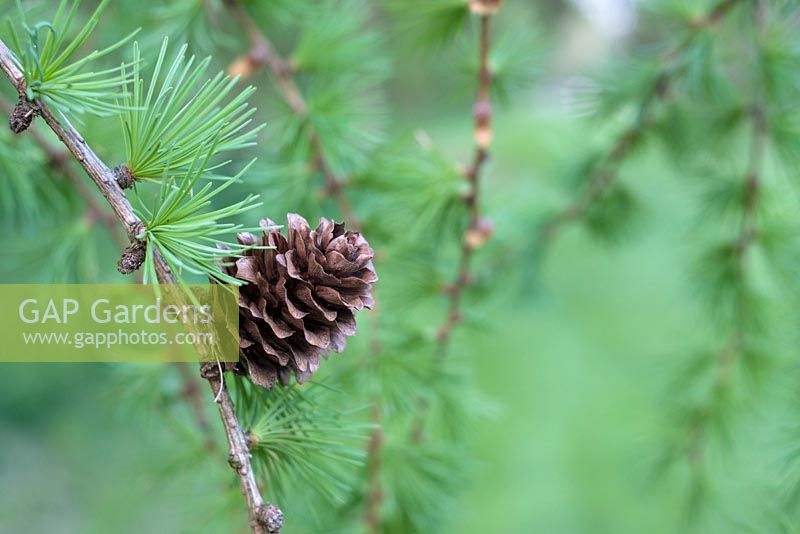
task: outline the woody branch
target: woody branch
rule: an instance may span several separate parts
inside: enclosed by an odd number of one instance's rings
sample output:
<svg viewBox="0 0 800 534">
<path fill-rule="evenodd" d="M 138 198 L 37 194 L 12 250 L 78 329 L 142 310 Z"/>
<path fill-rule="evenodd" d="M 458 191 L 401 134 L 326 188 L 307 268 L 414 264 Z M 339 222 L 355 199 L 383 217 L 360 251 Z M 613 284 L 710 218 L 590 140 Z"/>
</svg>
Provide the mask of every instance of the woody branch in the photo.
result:
<svg viewBox="0 0 800 534">
<path fill-rule="evenodd" d="M 92 180 L 108 203 L 117 219 L 124 227 L 132 246 L 142 246 L 139 236 L 145 227 L 134 212 L 129 201 L 118 184 L 113 172 L 96 154 L 76 129 L 64 118 L 64 126 L 45 102 L 37 101 L 30 104 L 38 115 L 40 115 Z M 254 534 L 266 534 L 280 530 L 267 528 L 268 519 L 275 516 L 274 506 L 266 504 L 259 490 L 251 463 L 247 441 L 235 415 L 234 406 L 221 375 L 217 374 L 207 378 L 216 400 L 229 445 L 229 463 L 236 473 L 247 505 L 250 527 Z M 18 66 L 18 62 L 4 42 L 0 39 L 0 68 L 18 92 L 21 100 L 26 98 L 25 93 L 26 87 L 24 77 Z M 161 284 L 175 284 L 176 280 L 166 263 L 157 251 L 153 251 L 158 279 Z"/>
</svg>

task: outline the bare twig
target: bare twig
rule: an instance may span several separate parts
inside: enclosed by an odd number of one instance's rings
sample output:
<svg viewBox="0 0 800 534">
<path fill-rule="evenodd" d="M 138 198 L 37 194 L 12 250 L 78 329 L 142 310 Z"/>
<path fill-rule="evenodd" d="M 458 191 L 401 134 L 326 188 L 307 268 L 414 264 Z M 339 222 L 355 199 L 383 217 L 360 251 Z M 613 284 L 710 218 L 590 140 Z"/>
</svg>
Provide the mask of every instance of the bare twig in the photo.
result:
<svg viewBox="0 0 800 534">
<path fill-rule="evenodd" d="M 449 300 L 449 309 L 444 322 L 437 332 L 437 340 L 438 346 L 437 357 L 444 358 L 449 348 L 453 332 L 463 319 L 463 295 L 472 283 L 471 264 L 475 251 L 491 237 L 491 225 L 480 213 L 480 180 L 482 171 L 488 158 L 493 136 L 492 127 L 491 83 L 492 75 L 490 68 L 490 25 L 491 17 L 496 14 L 501 4 L 496 0 L 474 0 L 470 4 L 470 9 L 479 16 L 480 34 L 478 65 L 477 94 L 473 107 L 474 133 L 474 153 L 472 163 L 464 175 L 469 185 L 469 191 L 464 200 L 469 214 L 469 222 L 462 239 L 457 278 L 447 289 Z M 413 443 L 420 443 L 424 438 L 424 427 L 429 407 L 427 401 L 420 399 L 418 413 L 411 426 L 410 438 Z"/>
<path fill-rule="evenodd" d="M 33 103 L 45 121 L 93 181 L 111 207 L 116 217 L 124 227 L 132 243 L 139 241 L 137 236 L 144 228 L 142 221 L 137 217 L 124 193 L 117 183 L 113 173 L 95 153 L 80 134 L 64 119 L 67 125 L 62 125 L 48 106 L 42 102 Z M 257 534 L 265 534 L 269 531 L 267 527 L 267 514 L 271 507 L 265 503 L 258 488 L 251 464 L 246 440 L 237 420 L 233 404 L 221 376 L 207 379 L 215 396 L 220 415 L 229 443 L 229 462 L 237 474 L 247 506 L 252 531 Z M 17 61 L 4 42 L 0 39 L 0 68 L 15 87 L 21 98 L 25 98 L 25 83 L 23 73 L 19 70 Z M 175 278 L 165 261 L 157 251 L 153 251 L 158 279 L 161 284 L 176 284 Z"/>
<path fill-rule="evenodd" d="M 215 398 L 226 435 L 229 450 L 228 463 L 237 474 L 246 503 L 251 531 L 255 534 L 267 534 L 280 531 L 280 526 L 276 529 L 268 527 L 270 520 L 271 506 L 264 501 L 257 484 L 251 461 L 248 441 L 246 435 L 242 430 L 235 413 L 234 405 L 221 374 L 210 374 L 207 379 Z"/>
<path fill-rule="evenodd" d="M 602 198 L 616 180 L 621 165 L 642 140 L 646 131 L 650 128 L 655 104 L 666 97 L 671 86 L 683 71 L 675 67 L 674 63 L 702 31 L 715 26 L 742 0 L 720 0 L 707 15 L 691 21 L 689 35 L 672 50 L 661 58 L 661 68 L 640 102 L 635 121 L 617 137 L 606 154 L 598 162 L 589 176 L 585 186 L 576 199 L 566 207 L 546 221 L 540 228 L 538 235 L 540 245 L 545 245 L 552 241 L 567 224 L 583 219 L 595 203 Z"/>
<path fill-rule="evenodd" d="M 223 0 L 229 11 L 245 31 L 251 46 L 250 51 L 244 56 L 238 59 L 231 67 L 232 74 L 249 74 L 264 66 L 271 72 L 282 96 L 294 113 L 300 116 L 307 116 L 308 106 L 296 82 L 292 66 L 278 53 L 270 40 L 259 28 L 238 0 Z M 345 192 L 346 180 L 334 172 L 323 149 L 317 131 L 312 131 L 310 140 L 310 144 L 313 154 L 312 164 L 323 175 L 325 183 L 324 193 L 333 198 L 351 228 L 356 229 L 360 227 L 353 207 Z"/>
<path fill-rule="evenodd" d="M 757 215 L 761 192 L 762 175 L 765 160 L 768 131 L 767 115 L 762 100 L 757 95 L 750 107 L 750 148 L 746 172 L 744 176 L 744 193 L 742 199 L 742 213 L 738 235 L 731 246 L 735 263 L 737 282 L 737 297 L 735 303 L 733 331 L 725 345 L 716 356 L 716 374 L 712 398 L 718 398 L 729 387 L 734 364 L 747 348 L 746 332 L 748 307 L 745 292 L 746 261 L 748 253 L 757 242 L 759 233 Z M 687 454 L 689 462 L 695 470 L 699 470 L 704 463 L 703 442 L 712 412 L 707 408 L 697 414 L 690 430 Z M 764 0 L 755 0 L 754 11 L 757 30 L 759 34 L 763 32 L 767 5 Z"/>
<path fill-rule="evenodd" d="M 462 302 L 464 292 L 471 283 L 470 267 L 475 250 L 483 244 L 489 236 L 491 231 L 487 221 L 482 218 L 480 211 L 480 180 L 483 167 L 488 158 L 492 139 L 492 107 L 490 95 L 491 75 L 489 63 L 491 14 L 480 15 L 480 31 L 478 89 L 473 111 L 474 119 L 474 138 L 475 144 L 473 161 L 465 176 L 470 188 L 465 200 L 469 215 L 469 223 L 462 240 L 458 276 L 448 290 L 450 305 L 447 317 L 437 334 L 441 356 L 445 353 L 453 330 L 462 320 Z"/>
</svg>

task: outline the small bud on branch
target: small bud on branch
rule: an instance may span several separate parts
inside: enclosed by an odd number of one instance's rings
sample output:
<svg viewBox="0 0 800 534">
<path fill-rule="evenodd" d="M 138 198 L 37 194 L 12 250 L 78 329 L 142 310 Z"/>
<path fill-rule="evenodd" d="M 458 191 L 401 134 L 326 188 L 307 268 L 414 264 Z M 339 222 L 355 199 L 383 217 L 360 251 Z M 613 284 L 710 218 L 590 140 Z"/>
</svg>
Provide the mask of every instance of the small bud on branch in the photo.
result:
<svg viewBox="0 0 800 534">
<path fill-rule="evenodd" d="M 9 126 L 12 132 L 16 134 L 20 134 L 29 128 L 33 120 L 39 113 L 38 109 L 33 105 L 24 97 L 20 97 L 11 114 L 9 120 Z"/>
<path fill-rule="evenodd" d="M 502 0 L 471 0 L 469 4 L 469 8 L 471 12 L 479 16 L 490 16 L 496 14 L 499 10 L 502 4 Z"/>
<path fill-rule="evenodd" d="M 475 222 L 467 231 L 464 235 L 464 243 L 469 249 L 474 250 L 479 248 L 485 244 L 491 237 L 493 233 L 493 227 L 491 221 L 484 217 L 480 217 Z"/>
<path fill-rule="evenodd" d="M 284 524 L 284 516 L 282 511 L 276 506 L 272 504 L 264 504 L 259 511 L 259 518 L 262 523 L 268 530 L 270 534 L 278 534 Z"/>
<path fill-rule="evenodd" d="M 124 164 L 118 166 L 113 169 L 113 174 L 117 183 L 121 189 L 127 189 L 132 188 L 135 183 L 135 179 L 131 173 L 129 168 Z"/>
<path fill-rule="evenodd" d="M 131 274 L 140 268 L 144 261 L 146 256 L 146 246 L 145 242 L 139 241 L 135 241 L 125 249 L 117 265 L 118 271 L 122 274 Z"/>
</svg>

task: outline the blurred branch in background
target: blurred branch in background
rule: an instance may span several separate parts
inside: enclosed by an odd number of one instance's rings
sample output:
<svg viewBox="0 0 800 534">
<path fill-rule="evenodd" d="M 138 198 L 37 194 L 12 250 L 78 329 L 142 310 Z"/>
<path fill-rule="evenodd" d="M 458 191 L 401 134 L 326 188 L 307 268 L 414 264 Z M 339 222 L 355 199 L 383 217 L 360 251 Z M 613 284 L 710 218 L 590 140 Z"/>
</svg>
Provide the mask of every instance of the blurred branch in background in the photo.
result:
<svg viewBox="0 0 800 534">
<path fill-rule="evenodd" d="M 691 21 L 688 33 L 675 48 L 664 55 L 659 61 L 660 65 L 644 93 L 640 95 L 634 122 L 620 133 L 604 155 L 598 157 L 588 175 L 586 182 L 577 197 L 565 208 L 545 221 L 541 226 L 538 233 L 538 246 L 541 253 L 556 237 L 565 225 L 583 220 L 589 215 L 596 203 L 600 202 L 613 186 L 621 166 L 644 138 L 646 133 L 653 125 L 652 119 L 656 104 L 667 98 L 672 84 L 685 73 L 687 61 L 684 56 L 691 48 L 694 42 L 702 33 L 718 24 L 741 0 L 720 0 L 705 16 Z"/>
<path fill-rule="evenodd" d="M 716 293 L 712 301 L 714 319 L 719 320 L 729 332 L 722 346 L 707 362 L 711 369 L 710 391 L 697 405 L 689 407 L 688 412 L 683 418 L 686 425 L 685 447 L 686 457 L 693 474 L 689 504 L 691 512 L 696 512 L 704 502 L 707 493 L 706 480 L 708 466 L 707 449 L 713 433 L 720 435 L 727 434 L 737 414 L 736 404 L 735 381 L 737 377 L 754 379 L 770 356 L 761 353 L 759 340 L 763 313 L 755 291 L 756 267 L 753 256 L 756 248 L 764 237 L 760 215 L 765 214 L 762 191 L 765 179 L 767 150 L 770 135 L 768 91 L 759 73 L 767 61 L 765 54 L 767 24 L 771 16 L 767 0 L 754 0 L 748 22 L 752 27 L 752 42 L 748 44 L 752 52 L 754 86 L 749 88 L 751 93 L 745 96 L 742 114 L 743 127 L 747 130 L 747 154 L 744 171 L 737 183 L 732 184 L 738 191 L 734 198 L 733 212 L 738 220 L 738 229 L 732 238 L 709 252 L 701 268 L 711 274 L 705 278 Z M 748 397 L 754 402 L 754 388 L 746 388 Z M 790 248 L 788 242 L 780 247 Z"/>
<path fill-rule="evenodd" d="M 229 68 L 229 74 L 246 78 L 265 65 L 272 74 L 283 97 L 296 115 L 303 117 L 308 114 L 308 106 L 294 78 L 294 68 L 276 50 L 273 44 L 252 19 L 238 0 L 224 0 L 225 5 L 244 30 L 251 44 L 251 48 L 249 52 L 235 61 Z M 313 164 L 322 174 L 325 180 L 324 192 L 335 200 L 351 229 L 356 230 L 360 227 L 355 212 L 344 190 L 347 184 L 345 178 L 336 175 L 331 166 L 321 144 L 318 132 L 312 130 L 310 142 L 313 152 Z"/>
<path fill-rule="evenodd" d="M 467 287 L 471 284 L 470 265 L 475 251 L 482 246 L 491 235 L 492 231 L 490 221 L 482 217 L 480 204 L 481 175 L 488 157 L 493 135 L 492 128 L 492 104 L 490 94 L 492 75 L 490 64 L 490 19 L 500 8 L 501 0 L 475 0 L 470 3 L 470 10 L 479 17 L 479 49 L 477 95 L 473 106 L 475 147 L 473 161 L 465 175 L 469 188 L 464 198 L 469 214 L 468 226 L 462 238 L 458 275 L 447 291 L 450 301 L 450 307 L 447 318 L 437 334 L 442 353 L 446 351 L 453 330 L 462 319 L 462 296 Z"/>
<path fill-rule="evenodd" d="M 471 264 L 475 251 L 486 243 L 492 233 L 491 222 L 481 215 L 481 179 L 485 164 L 490 156 L 490 149 L 493 137 L 491 92 L 492 76 L 490 61 L 491 40 L 490 29 L 490 21 L 500 8 L 503 0 L 475 0 L 469 3 L 470 11 L 478 18 L 479 32 L 476 95 L 473 106 L 473 139 L 475 143 L 473 161 L 466 171 L 464 177 L 470 187 L 464 196 L 468 217 L 467 227 L 461 238 L 457 277 L 445 291 L 449 300 L 449 308 L 444 322 L 436 334 L 438 347 L 436 358 L 441 360 L 445 358 L 451 342 L 453 331 L 463 319 L 463 299 L 464 293 L 472 283 Z M 424 429 L 429 407 L 426 401 L 420 400 L 420 409 L 411 428 L 411 442 L 418 444 L 424 439 Z"/>
<path fill-rule="evenodd" d="M 744 177 L 740 231 L 735 240 L 724 247 L 731 256 L 724 261 L 730 262 L 731 278 L 728 283 L 734 293 L 733 302 L 731 334 L 714 359 L 715 368 L 713 386 L 707 402 L 696 407 L 690 419 L 687 450 L 687 459 L 695 473 L 695 484 L 703 484 L 706 442 L 709 432 L 709 427 L 725 418 L 728 413 L 732 396 L 729 391 L 732 386 L 735 366 L 742 364 L 742 359 L 754 355 L 755 341 L 751 336 L 754 323 L 758 322 L 756 311 L 751 308 L 752 300 L 748 280 L 752 274 L 748 265 L 748 255 L 757 244 L 759 229 L 757 220 L 767 133 L 766 115 L 761 101 L 757 100 L 752 103 L 750 115 L 752 133 L 748 168 Z M 702 496 L 702 488 L 695 488 L 695 495 Z"/>
</svg>

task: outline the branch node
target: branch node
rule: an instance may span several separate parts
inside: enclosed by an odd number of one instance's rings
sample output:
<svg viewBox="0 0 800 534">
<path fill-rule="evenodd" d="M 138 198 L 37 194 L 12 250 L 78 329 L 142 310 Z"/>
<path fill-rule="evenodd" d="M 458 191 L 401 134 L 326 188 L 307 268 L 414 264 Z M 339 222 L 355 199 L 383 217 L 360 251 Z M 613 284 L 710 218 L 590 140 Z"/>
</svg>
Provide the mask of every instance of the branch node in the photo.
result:
<svg viewBox="0 0 800 534">
<path fill-rule="evenodd" d="M 492 115 L 492 105 L 488 97 L 480 97 L 475 103 L 473 107 L 473 115 L 476 123 L 480 126 L 488 127 L 490 123 Z"/>
<path fill-rule="evenodd" d="M 502 4 L 502 0 L 471 0 L 469 3 L 469 8 L 472 13 L 479 16 L 490 16 L 496 14 L 499 10 Z"/>
<path fill-rule="evenodd" d="M 9 126 L 12 132 L 16 134 L 20 134 L 29 128 L 34 118 L 40 114 L 39 109 L 33 104 L 23 97 L 21 97 L 10 114 L 9 121 Z"/>
<path fill-rule="evenodd" d="M 146 253 L 146 243 L 143 241 L 136 240 L 125 249 L 117 265 L 118 271 L 123 274 L 131 274 L 140 268 L 145 259 Z"/>
<path fill-rule="evenodd" d="M 230 452 L 228 456 L 228 463 L 235 471 L 239 472 L 244 467 L 242 462 L 234 452 Z"/>
<path fill-rule="evenodd" d="M 121 164 L 113 169 L 113 174 L 117 184 L 122 190 L 132 188 L 135 183 L 135 179 L 130 170 L 126 164 Z"/>
<path fill-rule="evenodd" d="M 268 503 L 261 506 L 258 511 L 258 519 L 261 524 L 266 527 L 270 534 L 278 534 L 284 525 L 284 515 L 281 509 L 274 505 Z"/>
<path fill-rule="evenodd" d="M 245 80 L 251 76 L 257 70 L 260 65 L 250 54 L 245 54 L 235 59 L 228 67 L 228 74 L 232 77 L 237 77 L 241 80 Z"/>
<path fill-rule="evenodd" d="M 491 237 L 493 233 L 493 226 L 491 221 L 487 218 L 483 217 L 479 217 L 464 234 L 464 244 L 471 250 L 475 250 L 483 246 Z"/>
<path fill-rule="evenodd" d="M 259 436 L 251 430 L 247 430 L 244 435 L 248 450 L 252 450 L 256 446 L 257 446 L 260 440 Z"/>
<path fill-rule="evenodd" d="M 207 380 L 219 380 L 220 378 L 219 368 L 216 362 L 202 362 L 200 366 L 200 376 Z"/>
</svg>

